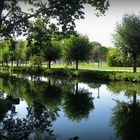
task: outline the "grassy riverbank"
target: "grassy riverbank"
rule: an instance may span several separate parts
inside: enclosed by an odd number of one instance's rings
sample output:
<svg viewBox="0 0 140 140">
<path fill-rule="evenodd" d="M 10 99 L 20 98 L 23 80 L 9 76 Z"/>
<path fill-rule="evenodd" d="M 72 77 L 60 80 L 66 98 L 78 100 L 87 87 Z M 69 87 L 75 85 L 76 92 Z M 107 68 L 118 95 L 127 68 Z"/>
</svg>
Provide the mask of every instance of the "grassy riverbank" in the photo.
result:
<svg viewBox="0 0 140 140">
<path fill-rule="evenodd" d="M 94 70 L 82 69 L 76 70 L 73 68 L 56 68 L 48 69 L 44 67 L 39 67 L 33 68 L 28 66 L 28 67 L 23 66 L 21 67 L 13 67 L 13 69 L 12 71 L 10 67 L 0 67 L 1 68 L 1 72 L 17 73 L 24 74 L 35 75 L 52 76 L 58 76 L 72 78 L 83 78 L 93 80 L 112 81 L 123 81 L 136 82 L 140 82 L 140 73 L 134 73 L 127 71 L 106 71 Z"/>
</svg>

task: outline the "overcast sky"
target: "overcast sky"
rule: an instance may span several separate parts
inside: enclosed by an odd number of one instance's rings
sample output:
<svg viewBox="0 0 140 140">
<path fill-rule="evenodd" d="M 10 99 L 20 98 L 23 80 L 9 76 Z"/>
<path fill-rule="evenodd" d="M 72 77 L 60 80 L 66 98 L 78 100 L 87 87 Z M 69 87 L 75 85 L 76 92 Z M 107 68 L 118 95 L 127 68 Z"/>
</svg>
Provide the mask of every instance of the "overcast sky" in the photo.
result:
<svg viewBox="0 0 140 140">
<path fill-rule="evenodd" d="M 84 20 L 76 21 L 76 30 L 81 33 L 86 35 L 89 37 L 90 41 L 97 41 L 101 43 L 102 45 L 107 46 L 113 46 L 112 39 L 112 35 L 116 26 L 116 23 L 121 21 L 122 17 L 125 13 L 128 13 L 135 12 L 137 15 L 140 11 L 140 0 L 110 0 L 110 6 L 108 10 L 105 14 L 107 16 L 96 17 L 95 15 L 95 11 L 92 7 L 88 6 L 85 7 L 85 18 Z"/>
</svg>

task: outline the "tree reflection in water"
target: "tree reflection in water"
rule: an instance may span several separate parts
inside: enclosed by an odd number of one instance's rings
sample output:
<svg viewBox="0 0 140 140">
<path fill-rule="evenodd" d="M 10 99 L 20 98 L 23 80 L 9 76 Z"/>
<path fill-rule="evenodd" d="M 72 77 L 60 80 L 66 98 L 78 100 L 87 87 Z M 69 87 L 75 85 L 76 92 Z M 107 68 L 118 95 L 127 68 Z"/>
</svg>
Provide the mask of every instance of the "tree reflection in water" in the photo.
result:
<svg viewBox="0 0 140 140">
<path fill-rule="evenodd" d="M 88 91 L 84 89 L 79 89 L 78 86 L 78 82 L 73 81 L 63 80 L 57 80 L 49 79 L 45 82 L 37 80 L 18 79 L 14 77 L 5 77 L 0 80 L 0 86 L 2 91 L 8 93 L 10 96 L 7 97 L 7 99 L 3 99 L 0 96 L 0 100 L 5 100 L 5 102 L 7 102 L 6 100 L 12 101 L 10 108 L 4 109 L 3 115 L 4 113 L 4 115 L 1 119 L 1 125 L 0 129 L 1 133 L 5 139 L 18 139 L 16 140 L 25 139 L 55 139 L 52 128 L 52 123 L 56 120 L 59 115 L 60 108 L 63 108 L 68 118 L 74 121 L 81 121 L 79 120 L 88 118 L 90 112 L 94 107 L 93 103 L 93 99 Z M 15 103 L 16 104 L 20 103 L 18 99 L 20 99 L 18 98 L 25 100 L 28 104 L 26 117 L 24 119 L 18 118 L 17 117 L 12 115 L 12 113 L 9 117 L 5 117 L 6 113 L 9 109 L 12 109 L 13 104 Z M 70 140 L 77 140 L 80 138 L 77 136 L 73 136 L 75 137 L 70 138 Z M 12 98 L 10 97 L 14 97 L 14 101 Z M 1 106 L 5 107 L 5 105 Z M 13 107 L 13 111 L 14 113 L 14 109 Z M 8 103 L 3 103 L 6 104 Z"/>
<path fill-rule="evenodd" d="M 27 108 L 28 112 L 27 117 L 23 119 L 15 118 L 12 116 L 9 118 L 4 119 L 2 123 L 3 126 L 1 130 L 1 134 L 7 139 L 14 139 L 18 140 L 23 139 L 47 139 L 51 137 L 54 138 L 52 132 L 54 132 L 50 129 L 54 120 L 54 119 L 50 118 L 49 113 L 49 111 L 39 102 L 41 101 L 34 101 L 33 106 Z"/>
<path fill-rule="evenodd" d="M 139 86 L 135 85 L 131 86 L 128 83 L 125 88 L 125 91 L 123 88 L 121 89 L 122 86 L 117 85 L 113 87 L 112 85 L 111 88 L 112 89 L 115 91 L 124 91 L 125 96 L 130 97 L 128 98 L 132 97 L 134 99 L 128 102 L 122 101 L 116 101 L 117 105 L 113 108 L 113 114 L 111 118 L 111 124 L 114 128 L 116 132 L 116 136 L 124 140 L 139 140 L 140 138 L 140 107 L 140 103 L 137 99 L 137 93 L 138 95 L 140 91 L 136 89 L 139 89 Z M 133 87 L 135 86 L 135 88 Z"/>
<path fill-rule="evenodd" d="M 82 119 L 87 119 L 91 110 L 94 108 L 93 102 L 93 98 L 90 95 L 88 91 L 84 89 L 80 89 L 79 91 L 78 87 L 78 83 L 76 83 L 75 93 L 74 91 L 74 93 L 70 91 L 70 89 L 67 90 L 67 94 L 65 96 L 63 107 L 67 117 L 71 120 L 74 121 L 80 121 Z"/>
</svg>

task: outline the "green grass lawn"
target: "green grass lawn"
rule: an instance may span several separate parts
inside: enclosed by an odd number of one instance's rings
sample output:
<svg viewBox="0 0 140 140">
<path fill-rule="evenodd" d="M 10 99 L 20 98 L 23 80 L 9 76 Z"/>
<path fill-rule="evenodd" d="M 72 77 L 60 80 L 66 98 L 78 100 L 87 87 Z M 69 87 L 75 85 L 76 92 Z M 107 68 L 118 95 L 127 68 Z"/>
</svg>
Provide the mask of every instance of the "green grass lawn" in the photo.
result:
<svg viewBox="0 0 140 140">
<path fill-rule="evenodd" d="M 110 67 L 106 64 L 105 63 L 101 66 L 98 67 L 98 66 L 97 62 L 96 64 L 88 63 L 80 63 L 79 65 L 79 69 L 84 69 L 93 70 L 108 71 L 128 71 L 133 72 L 133 68 L 131 67 Z M 75 65 L 70 66 L 65 64 L 54 64 L 50 67 L 55 68 L 75 68 Z M 138 69 L 137 67 L 137 72 L 140 72 L 140 66 Z"/>
<path fill-rule="evenodd" d="M 79 69 L 95 70 L 104 71 L 126 71 L 133 72 L 133 68 L 131 67 L 110 67 L 105 63 L 102 64 L 102 67 L 100 64 L 99 68 L 97 62 L 96 64 L 92 63 L 79 63 Z M 71 68 L 75 69 L 75 64 L 74 64 L 70 66 L 71 65 L 61 64 L 53 64 L 52 63 L 51 68 Z M 137 67 L 137 72 L 140 72 L 140 67 Z M 47 68 L 47 64 L 42 64 L 44 65 L 42 66 Z M 13 65 L 16 67 L 16 64 Z M 30 66 L 31 65 L 27 65 L 25 66 Z M 22 65 L 24 66 L 26 65 Z"/>
<path fill-rule="evenodd" d="M 74 78 L 82 78 L 95 80 L 114 81 L 123 81 L 136 82 L 140 82 L 140 68 L 137 68 L 138 73 L 133 73 L 133 68 L 131 67 L 109 67 L 105 64 L 102 64 L 104 65 L 98 67 L 98 64 L 86 63 L 80 63 L 79 66 L 79 71 L 75 70 L 75 65 L 70 66 L 63 64 L 54 64 L 50 67 L 53 69 L 47 69 L 47 64 L 45 64 L 44 63 L 43 68 L 39 67 L 32 67 L 28 65 L 29 66 L 18 67 L 14 66 L 12 70 L 12 73 L 18 73 L 36 75 L 43 75 L 48 76 L 46 75 L 53 76 L 58 76 Z M 12 68 L 8 67 L 1 67 L 1 70 L 5 72 L 10 72 Z"/>
</svg>

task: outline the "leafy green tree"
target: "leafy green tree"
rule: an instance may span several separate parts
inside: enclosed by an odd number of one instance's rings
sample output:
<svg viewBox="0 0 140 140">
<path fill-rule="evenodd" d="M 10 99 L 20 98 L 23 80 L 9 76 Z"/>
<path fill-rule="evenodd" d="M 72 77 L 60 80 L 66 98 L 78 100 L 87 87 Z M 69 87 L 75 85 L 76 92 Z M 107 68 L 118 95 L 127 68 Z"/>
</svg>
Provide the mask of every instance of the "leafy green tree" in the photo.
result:
<svg viewBox="0 0 140 140">
<path fill-rule="evenodd" d="M 15 51 L 15 58 L 17 62 L 17 66 L 19 66 L 19 62 L 21 62 L 22 58 L 22 51 L 24 44 L 24 42 L 20 40 L 18 42 L 17 40 Z"/>
<path fill-rule="evenodd" d="M 3 66 L 5 62 L 8 67 L 9 55 L 9 41 L 3 41 L 1 42 L 0 43 L 0 60 L 2 64 L 2 66 Z"/>
<path fill-rule="evenodd" d="M 140 53 L 140 17 L 139 15 L 131 14 L 125 14 L 123 18 L 121 23 L 117 25 L 116 30 L 114 36 L 114 43 L 116 47 L 120 48 L 125 55 L 128 56 L 130 55 L 132 57 L 133 63 L 133 72 L 136 72 L 137 64 L 137 60 L 138 56 Z"/>
<path fill-rule="evenodd" d="M 116 67 L 121 66 L 119 67 L 123 66 L 123 56 L 121 51 L 117 48 L 109 48 L 109 50 L 107 54 L 107 62 L 109 66 L 114 66 Z"/>
<path fill-rule="evenodd" d="M 50 45 L 46 45 L 44 51 L 44 58 L 47 62 L 48 60 L 48 67 L 50 70 L 51 66 L 51 62 L 54 61 L 55 61 L 60 58 L 61 54 L 61 50 L 60 46 L 61 46 L 59 42 L 55 41 L 52 41 Z"/>
<path fill-rule="evenodd" d="M 22 61 L 26 61 L 25 64 L 26 62 L 26 66 L 30 58 L 30 51 L 28 46 L 28 42 L 27 41 L 23 41 L 23 45 L 22 49 L 21 58 Z"/>
<path fill-rule="evenodd" d="M 75 61 L 76 65 L 76 69 L 78 70 L 78 65 L 79 61 L 86 61 L 90 59 L 91 47 L 89 43 L 89 40 L 87 36 L 79 35 L 75 36 L 72 36 L 69 38 L 65 40 L 63 50 L 63 55 L 65 60 L 69 62 L 74 61 Z"/>
<path fill-rule="evenodd" d="M 75 26 L 75 22 L 74 24 L 75 19 L 80 19 L 84 17 L 84 11 L 83 13 L 84 5 L 85 4 L 89 4 L 94 7 L 95 7 L 98 14 L 103 14 L 106 12 L 104 11 L 108 9 L 109 4 L 108 0 L 103 0 L 105 1 L 100 0 L 96 0 L 92 1 L 92 0 L 87 1 L 83 0 L 79 1 L 73 1 L 53 0 L 17 0 L 19 1 L 13 0 L 1 0 L 0 3 L 0 36 L 10 36 L 12 32 L 16 32 L 17 36 L 21 35 L 24 31 L 25 34 L 30 26 L 30 19 L 39 15 L 42 15 L 47 18 L 49 17 L 54 18 L 58 20 L 58 24 L 63 26 L 62 27 L 63 31 L 68 30 L 66 29 L 72 30 Z M 25 11 L 25 7 L 27 7 L 26 9 L 29 7 L 30 11 L 26 10 Z"/>
<path fill-rule="evenodd" d="M 60 56 L 61 51 L 60 48 L 60 43 L 57 41 L 55 41 L 55 37 L 57 36 L 58 28 L 53 24 L 48 25 L 48 20 L 47 20 L 42 17 L 40 17 L 35 21 L 34 26 L 30 32 L 29 33 L 29 42 L 31 45 L 31 55 L 36 55 L 44 57 L 44 61 L 45 59 L 48 63 L 48 68 L 52 67 L 51 66 L 51 61 L 53 61 L 57 60 Z"/>
<path fill-rule="evenodd" d="M 110 48 L 108 49 L 107 58 L 107 64 L 112 67 L 114 66 L 115 67 L 131 67 L 132 65 L 132 58 L 133 57 L 129 56 L 126 57 L 122 51 L 118 48 Z M 140 66 L 140 62 L 139 59 L 140 61 L 140 56 L 138 56 L 137 61 L 137 66 Z"/>
<path fill-rule="evenodd" d="M 9 51 L 9 55 L 11 63 L 11 67 L 13 67 L 14 62 L 16 59 L 16 54 L 15 56 L 16 52 L 16 47 L 17 41 L 16 41 L 12 39 L 10 41 Z"/>
<path fill-rule="evenodd" d="M 91 57 L 89 58 L 93 61 L 94 59 L 94 62 L 98 62 L 98 68 L 99 66 L 99 62 L 101 62 L 101 67 L 102 65 L 102 61 L 106 61 L 106 56 L 108 49 L 100 44 L 99 42 L 94 42 L 96 41 L 90 43 L 92 48 Z"/>
<path fill-rule="evenodd" d="M 40 56 L 34 55 L 30 57 L 30 60 L 31 66 L 35 67 L 36 66 L 40 67 L 42 64 L 43 58 Z"/>
</svg>

